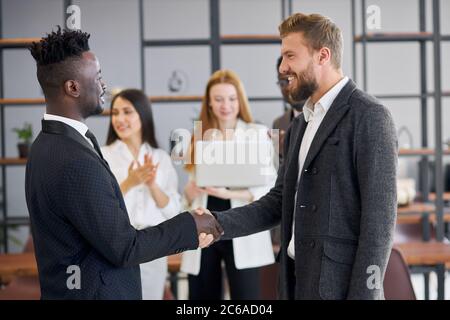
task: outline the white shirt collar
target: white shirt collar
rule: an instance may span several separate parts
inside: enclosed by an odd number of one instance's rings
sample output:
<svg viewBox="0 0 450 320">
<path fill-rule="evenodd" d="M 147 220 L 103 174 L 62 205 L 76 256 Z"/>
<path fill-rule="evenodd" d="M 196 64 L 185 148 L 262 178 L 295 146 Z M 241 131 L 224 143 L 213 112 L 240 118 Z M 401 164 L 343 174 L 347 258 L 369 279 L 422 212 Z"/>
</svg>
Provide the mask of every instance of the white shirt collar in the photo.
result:
<svg viewBox="0 0 450 320">
<path fill-rule="evenodd" d="M 85 135 L 88 130 L 88 127 L 83 123 L 79 121 L 70 118 L 49 114 L 45 113 L 44 116 L 44 120 L 50 120 L 62 122 L 72 127 L 76 130 L 85 138 L 87 138 Z"/>
<path fill-rule="evenodd" d="M 312 105 L 311 98 L 308 98 L 305 103 L 303 109 L 304 117 L 306 122 L 310 121 L 316 112 L 322 112 L 326 113 L 328 111 L 336 97 L 347 83 L 349 79 L 346 75 L 344 78 L 343 78 L 324 94 L 314 106 Z"/>
</svg>

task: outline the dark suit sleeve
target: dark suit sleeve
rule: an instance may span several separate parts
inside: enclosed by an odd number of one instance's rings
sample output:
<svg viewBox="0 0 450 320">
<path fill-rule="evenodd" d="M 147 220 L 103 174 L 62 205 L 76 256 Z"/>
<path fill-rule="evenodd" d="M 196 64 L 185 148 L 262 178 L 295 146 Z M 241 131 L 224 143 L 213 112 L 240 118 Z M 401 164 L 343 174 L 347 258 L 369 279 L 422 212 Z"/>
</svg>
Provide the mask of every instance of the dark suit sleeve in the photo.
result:
<svg viewBox="0 0 450 320">
<path fill-rule="evenodd" d="M 356 135 L 356 167 L 361 199 L 361 213 L 359 243 L 356 254 L 348 295 L 348 299 L 373 299 L 382 298 L 383 278 L 391 250 L 396 217 L 396 183 L 397 151 L 397 141 L 395 127 L 390 112 L 383 106 L 371 106 L 366 112 L 360 122 Z"/>
<path fill-rule="evenodd" d="M 131 225 L 118 188 L 107 171 L 100 162 L 88 158 L 84 158 L 67 164 L 64 169 L 64 173 L 54 191 L 58 201 L 58 212 L 73 225 L 83 238 L 103 256 L 114 265 L 127 267 L 135 265 L 178 252 L 198 247 L 198 242 L 195 221 L 189 213 L 183 213 L 156 226 L 140 230 L 134 229 Z"/>
<path fill-rule="evenodd" d="M 274 186 L 266 195 L 255 201 L 245 206 L 235 208 L 222 212 L 213 212 L 214 215 L 222 226 L 224 230 L 224 234 L 222 239 L 229 239 L 244 236 L 266 230 L 270 229 L 280 223 L 282 212 L 282 200 L 283 184 L 285 168 L 285 161 L 279 167 L 276 181 Z M 284 144 L 285 153 L 288 149 L 291 129 L 289 129 L 286 134 Z"/>
</svg>

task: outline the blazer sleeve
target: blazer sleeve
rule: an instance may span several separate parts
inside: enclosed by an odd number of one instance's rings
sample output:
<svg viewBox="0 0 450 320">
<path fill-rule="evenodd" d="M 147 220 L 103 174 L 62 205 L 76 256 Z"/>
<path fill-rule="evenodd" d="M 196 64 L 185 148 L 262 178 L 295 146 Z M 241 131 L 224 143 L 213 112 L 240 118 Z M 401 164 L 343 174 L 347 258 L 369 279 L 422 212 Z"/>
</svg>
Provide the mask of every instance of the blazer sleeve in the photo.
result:
<svg viewBox="0 0 450 320">
<path fill-rule="evenodd" d="M 141 230 L 137 230 L 132 227 L 117 183 L 113 180 L 105 167 L 98 161 L 86 157 L 72 161 L 65 166 L 63 174 L 55 190 L 55 194 L 57 198 L 58 210 L 74 227 L 80 233 L 81 237 L 99 252 L 106 259 L 114 265 L 125 267 L 132 266 L 168 255 L 191 249 L 195 249 L 198 245 L 198 240 L 195 223 L 191 215 L 187 212 L 181 214 L 158 225 Z"/>
<path fill-rule="evenodd" d="M 383 280 L 392 245 L 396 216 L 397 203 L 396 198 L 396 168 L 398 159 L 397 150 L 397 140 L 394 123 L 390 112 L 383 106 L 370 106 L 362 118 L 356 131 L 356 156 L 355 160 L 361 200 L 361 213 L 359 242 L 352 271 L 348 295 L 348 299 L 378 299 L 383 298 Z"/>
<path fill-rule="evenodd" d="M 270 191 L 259 199 L 245 206 L 235 208 L 222 212 L 212 212 L 224 229 L 224 234 L 221 239 L 231 239 L 237 237 L 245 236 L 251 234 L 270 229 L 280 223 L 282 212 L 282 200 L 283 184 L 285 172 L 285 163 L 280 165 L 274 187 L 271 188 Z M 284 144 L 284 150 L 287 152 L 289 145 L 291 129 L 289 129 L 286 134 Z"/>
</svg>

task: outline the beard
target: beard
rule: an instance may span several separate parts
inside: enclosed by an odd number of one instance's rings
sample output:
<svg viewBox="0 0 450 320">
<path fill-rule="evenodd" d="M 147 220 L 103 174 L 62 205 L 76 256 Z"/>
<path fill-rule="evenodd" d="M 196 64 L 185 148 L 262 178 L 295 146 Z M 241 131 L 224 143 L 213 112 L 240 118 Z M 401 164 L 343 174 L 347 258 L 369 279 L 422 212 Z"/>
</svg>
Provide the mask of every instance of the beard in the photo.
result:
<svg viewBox="0 0 450 320">
<path fill-rule="evenodd" d="M 303 105 L 304 100 L 310 97 L 318 88 L 318 84 L 314 76 L 313 72 L 313 68 L 312 64 L 309 64 L 306 70 L 296 75 L 297 79 L 298 85 L 290 91 L 289 97 L 291 101 L 291 105 Z"/>
</svg>

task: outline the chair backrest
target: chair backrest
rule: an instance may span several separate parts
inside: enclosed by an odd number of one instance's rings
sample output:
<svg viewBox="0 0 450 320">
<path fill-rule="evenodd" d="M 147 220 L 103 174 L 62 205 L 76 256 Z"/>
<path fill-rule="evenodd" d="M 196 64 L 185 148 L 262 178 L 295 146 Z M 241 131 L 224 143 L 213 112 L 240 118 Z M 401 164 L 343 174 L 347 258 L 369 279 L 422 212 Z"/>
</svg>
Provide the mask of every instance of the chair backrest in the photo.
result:
<svg viewBox="0 0 450 320">
<path fill-rule="evenodd" d="M 412 284 L 409 270 L 404 258 L 401 253 L 398 249 L 394 247 L 392 249 L 389 261 L 387 267 L 384 280 L 384 294 L 386 300 L 416 300 L 415 293 Z"/>
</svg>

